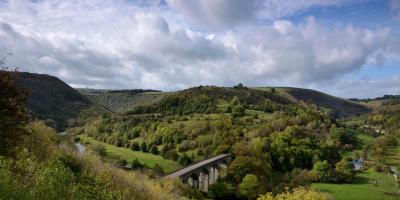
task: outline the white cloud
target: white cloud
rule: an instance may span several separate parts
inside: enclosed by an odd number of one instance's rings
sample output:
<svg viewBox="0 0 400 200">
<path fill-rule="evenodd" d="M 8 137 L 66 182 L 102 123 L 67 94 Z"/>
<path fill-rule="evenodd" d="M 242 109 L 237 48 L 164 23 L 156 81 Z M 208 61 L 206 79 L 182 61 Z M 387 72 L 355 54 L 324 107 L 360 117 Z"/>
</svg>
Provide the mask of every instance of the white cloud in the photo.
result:
<svg viewBox="0 0 400 200">
<path fill-rule="evenodd" d="M 362 1 L 350 0 L 212 0 L 208 1 L 200 0 L 166 0 L 168 5 L 175 10 L 179 12 L 192 23 L 206 29 L 213 30 L 218 30 L 236 26 L 245 23 L 258 20 L 275 20 L 280 18 L 294 15 L 315 7 L 319 7 L 340 6 L 345 4 L 358 3 Z"/>
<path fill-rule="evenodd" d="M 400 1 L 398 0 L 390 0 L 389 2 L 389 6 L 392 18 L 395 20 L 400 21 Z"/>
<path fill-rule="evenodd" d="M 85 86 L 103 88 L 149 88 L 165 90 L 173 90 L 202 84 L 231 85 L 241 82 L 252 86 L 271 85 L 311 86 L 339 79 L 342 75 L 359 70 L 369 61 L 383 62 L 388 58 L 395 57 L 399 51 L 399 38 L 389 29 L 374 30 L 358 28 L 351 25 L 329 25 L 319 22 L 312 16 L 298 24 L 285 20 L 273 20 L 271 25 L 260 25 L 239 29 L 229 29 L 216 33 L 200 31 L 195 27 L 191 26 L 176 13 L 156 1 L 136 4 L 124 1 L 98 0 L 76 1 L 12 1 L 0 4 L 0 55 L 12 51 L 14 56 L 8 58 L 7 64 L 25 70 L 33 72 L 47 73 L 58 76 L 73 86 Z M 194 22 L 210 26 L 231 26 L 238 20 L 248 20 L 255 16 L 251 12 L 236 16 L 237 9 L 251 5 L 234 5 L 218 0 L 214 4 L 204 3 L 198 6 L 200 15 L 207 14 L 209 18 Z M 278 13 L 294 13 L 311 6 L 320 6 L 331 5 L 330 1 L 316 1 L 312 4 L 301 1 L 295 8 L 284 9 Z M 176 0 L 170 0 L 175 9 L 190 11 L 192 5 L 186 4 Z M 340 4 L 345 1 L 333 1 Z M 196 13 L 191 20 L 196 20 Z"/>
<path fill-rule="evenodd" d="M 343 80 L 333 83 L 328 87 L 323 88 L 329 92 L 348 98 L 373 98 L 387 94 L 391 94 L 400 95 L 400 75 L 391 75 L 391 76 L 379 79 L 372 79 L 365 77 L 360 78 L 351 80 Z"/>
</svg>

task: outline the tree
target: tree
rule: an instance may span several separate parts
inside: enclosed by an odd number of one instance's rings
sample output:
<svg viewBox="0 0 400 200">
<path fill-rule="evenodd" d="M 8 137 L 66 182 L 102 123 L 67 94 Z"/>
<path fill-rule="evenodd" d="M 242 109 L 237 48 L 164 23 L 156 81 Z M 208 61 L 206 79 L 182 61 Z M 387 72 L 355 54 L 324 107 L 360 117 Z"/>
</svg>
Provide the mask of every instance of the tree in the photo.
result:
<svg viewBox="0 0 400 200">
<path fill-rule="evenodd" d="M 236 96 L 235 95 L 231 101 L 230 105 L 233 106 L 235 106 L 239 104 L 240 102 L 239 98 Z"/>
<path fill-rule="evenodd" d="M 324 173 L 328 172 L 331 168 L 331 167 L 327 161 L 325 160 L 323 161 L 318 161 L 314 164 L 313 169 L 315 171 L 320 173 Z"/>
<path fill-rule="evenodd" d="M 268 193 L 265 195 L 260 196 L 257 200 L 312 200 L 326 200 L 330 199 L 327 195 L 323 193 L 317 192 L 311 190 L 307 190 L 302 187 L 294 189 L 291 191 L 287 191 L 282 193 L 275 196 L 271 193 Z"/>
<path fill-rule="evenodd" d="M 247 174 L 239 185 L 239 193 L 243 196 L 250 200 L 255 199 L 258 195 L 260 184 L 257 177 L 253 174 Z"/>
<path fill-rule="evenodd" d="M 235 96 L 234 96 L 231 102 L 231 105 L 229 107 L 231 108 L 233 117 L 238 117 L 243 116 L 245 112 L 245 108 L 243 106 L 240 102 L 239 97 Z"/>
<path fill-rule="evenodd" d="M 101 156 L 106 156 L 107 154 L 105 146 L 103 144 L 97 143 L 99 144 L 94 144 L 92 147 L 93 150 Z"/>
<path fill-rule="evenodd" d="M 149 152 L 155 155 L 158 155 L 159 153 L 158 149 L 156 145 L 152 145 L 149 151 L 151 151 Z"/>
<path fill-rule="evenodd" d="M 27 95 L 19 89 L 15 87 L 13 77 L 10 72 L 6 71 L 4 67 L 4 59 L 0 61 L 1 68 L 0 71 L 0 135 L 0 155 L 7 156 L 13 156 L 15 152 L 15 148 L 21 143 L 23 136 L 27 134 L 24 128 L 28 120 L 27 113 L 24 107 L 24 103 L 26 99 Z"/>
<path fill-rule="evenodd" d="M 188 157 L 186 153 L 182 153 L 179 157 L 178 159 L 178 163 L 182 165 L 183 166 L 185 166 L 191 163 L 192 161 L 190 157 L 189 156 Z"/>
<path fill-rule="evenodd" d="M 257 176 L 262 180 L 269 180 L 269 179 L 271 172 L 271 167 L 270 163 L 267 162 L 262 160 L 259 160 L 253 157 L 245 156 L 238 156 L 232 161 L 228 167 L 228 174 L 233 177 L 234 181 L 236 181 L 236 183 L 240 183 L 247 174 L 253 174 Z"/>
<path fill-rule="evenodd" d="M 142 142 L 140 146 L 141 151 L 143 152 L 147 152 L 147 147 L 146 142 Z"/>
<path fill-rule="evenodd" d="M 235 117 L 239 117 L 244 115 L 245 113 L 245 108 L 240 104 L 235 106 L 232 108 L 232 115 Z"/>
<path fill-rule="evenodd" d="M 133 160 L 132 163 L 132 168 L 135 169 L 139 169 L 143 168 L 143 166 L 137 158 Z"/>
<path fill-rule="evenodd" d="M 336 163 L 335 167 L 337 179 L 338 182 L 345 182 L 349 183 L 353 181 L 355 177 L 355 172 L 354 172 L 350 157 L 349 159 L 344 158 L 346 159 L 342 159 L 340 162 Z"/>
<path fill-rule="evenodd" d="M 166 158 L 171 159 L 175 161 L 177 161 L 177 160 L 179 156 L 175 149 L 172 149 L 168 151 L 165 156 Z"/>
<path fill-rule="evenodd" d="M 329 180 L 331 176 L 331 167 L 329 163 L 325 160 L 323 161 L 318 161 L 314 164 L 313 169 L 318 175 L 318 179 L 322 181 L 329 181 Z"/>
<path fill-rule="evenodd" d="M 134 151 L 139 151 L 140 150 L 140 146 L 138 142 L 132 142 L 130 146 L 130 148 Z"/>
<path fill-rule="evenodd" d="M 156 164 L 155 164 L 153 168 L 152 168 L 155 173 L 161 176 L 162 175 L 164 174 L 164 170 L 163 169 L 160 165 Z"/>
</svg>

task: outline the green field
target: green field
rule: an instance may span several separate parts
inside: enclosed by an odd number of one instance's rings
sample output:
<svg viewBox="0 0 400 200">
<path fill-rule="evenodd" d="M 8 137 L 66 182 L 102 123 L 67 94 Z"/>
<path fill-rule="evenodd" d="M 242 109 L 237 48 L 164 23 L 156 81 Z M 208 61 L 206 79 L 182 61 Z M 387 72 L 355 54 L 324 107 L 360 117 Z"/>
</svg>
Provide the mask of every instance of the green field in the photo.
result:
<svg viewBox="0 0 400 200">
<path fill-rule="evenodd" d="M 400 188 L 397 187 L 393 176 L 388 174 L 375 172 L 373 169 L 369 169 L 366 171 L 358 174 L 356 181 L 352 184 L 339 184 L 317 183 L 313 183 L 311 188 L 319 191 L 326 192 L 332 195 L 335 200 L 377 200 L 381 199 L 388 200 L 399 200 L 400 196 L 395 193 L 400 192 Z M 374 180 L 377 180 L 378 184 L 374 185 Z"/>
<path fill-rule="evenodd" d="M 370 156 L 369 160 L 376 163 L 381 163 L 388 166 L 395 166 L 399 168 L 400 168 L 400 146 L 391 146 L 393 147 L 389 147 L 384 151 L 383 155 L 377 156 Z"/>
<path fill-rule="evenodd" d="M 138 151 L 132 151 L 132 150 L 128 148 L 118 147 L 95 140 L 94 138 L 88 137 L 84 135 L 79 135 L 80 138 L 83 143 L 96 144 L 100 144 L 104 145 L 106 149 L 107 155 L 105 158 L 113 158 L 117 157 L 121 159 L 125 159 L 129 162 L 131 162 L 135 159 L 138 159 L 142 164 L 146 164 L 147 166 L 152 167 L 156 164 L 160 165 L 166 173 L 168 173 L 176 170 L 180 168 L 181 167 L 177 162 L 170 160 L 165 159 L 161 156 L 155 155 L 149 153 L 145 153 Z"/>
</svg>

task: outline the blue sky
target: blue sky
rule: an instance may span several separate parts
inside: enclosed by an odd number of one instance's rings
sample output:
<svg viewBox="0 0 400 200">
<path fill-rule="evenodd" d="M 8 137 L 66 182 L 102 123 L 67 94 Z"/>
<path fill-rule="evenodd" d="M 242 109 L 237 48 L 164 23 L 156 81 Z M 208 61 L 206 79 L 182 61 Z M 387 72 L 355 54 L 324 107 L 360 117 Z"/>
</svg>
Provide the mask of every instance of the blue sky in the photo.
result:
<svg viewBox="0 0 400 200">
<path fill-rule="evenodd" d="M 400 0 L 394 0 L 203 0 L 85 0 L 44 0 L 40 1 L 0 0 L 0 55 L 14 54 L 6 59 L 6 64 L 11 67 L 17 67 L 22 71 L 51 74 L 60 78 L 74 87 L 109 88 L 114 89 L 147 88 L 169 91 L 182 89 L 199 85 L 231 86 L 241 82 L 248 86 L 286 86 L 310 88 L 347 98 L 361 98 L 381 96 L 385 94 L 400 94 Z"/>
</svg>

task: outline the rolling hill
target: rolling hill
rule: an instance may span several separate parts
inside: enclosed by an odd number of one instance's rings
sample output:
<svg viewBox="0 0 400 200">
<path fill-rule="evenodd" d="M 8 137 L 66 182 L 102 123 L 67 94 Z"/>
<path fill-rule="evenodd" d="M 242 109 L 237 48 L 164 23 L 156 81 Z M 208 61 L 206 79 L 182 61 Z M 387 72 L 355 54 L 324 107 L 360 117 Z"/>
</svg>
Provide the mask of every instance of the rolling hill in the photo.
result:
<svg viewBox="0 0 400 200">
<path fill-rule="evenodd" d="M 293 102 L 297 102 L 302 101 L 312 103 L 318 106 L 330 109 L 332 110 L 336 117 L 342 118 L 343 117 L 348 117 L 353 115 L 356 116 L 370 112 L 371 110 L 369 107 L 361 103 L 337 97 L 324 93 L 315 90 L 299 88 L 287 87 L 277 87 L 275 89 L 278 94 L 287 98 Z M 257 88 L 263 90 L 271 90 L 271 88 Z"/>
<path fill-rule="evenodd" d="M 169 93 L 165 93 L 155 90 L 143 90 L 139 89 L 131 90 L 115 90 L 93 89 L 77 89 L 80 93 L 84 95 L 93 102 L 106 108 L 114 112 L 123 112 L 134 108 L 137 106 L 147 105 L 158 102 L 165 97 Z"/>
<path fill-rule="evenodd" d="M 298 88 L 281 87 L 275 88 L 275 92 L 271 92 L 271 88 L 266 87 L 241 89 L 225 87 L 203 86 L 191 88 L 174 92 L 162 92 L 155 90 L 143 90 L 139 89 L 131 90 L 109 90 L 87 89 L 75 89 L 56 77 L 50 75 L 21 72 L 11 72 L 15 78 L 15 82 L 17 86 L 28 91 L 29 95 L 27 103 L 27 106 L 33 116 L 53 124 L 60 131 L 65 129 L 68 125 L 68 120 L 75 118 L 83 110 L 95 105 L 99 106 L 114 112 L 122 113 L 140 107 L 174 102 L 185 101 L 190 101 L 206 97 L 203 103 L 212 102 L 219 105 L 221 102 L 229 102 L 234 96 L 238 96 L 242 100 L 249 104 L 256 105 L 264 102 L 265 99 L 269 99 L 280 104 L 297 103 L 301 101 L 309 102 L 325 108 L 331 109 L 337 117 L 346 117 L 354 115 L 359 115 L 371 111 L 368 107 L 360 103 L 332 96 L 318 91 Z"/>
<path fill-rule="evenodd" d="M 15 79 L 15 84 L 20 88 L 28 92 L 27 107 L 33 117 L 43 120 L 45 120 L 59 131 L 63 131 L 68 125 L 68 120 L 74 118 L 83 110 L 88 108 L 94 104 L 87 98 L 61 80 L 56 77 L 48 75 L 23 72 L 10 72 Z"/>
</svg>

